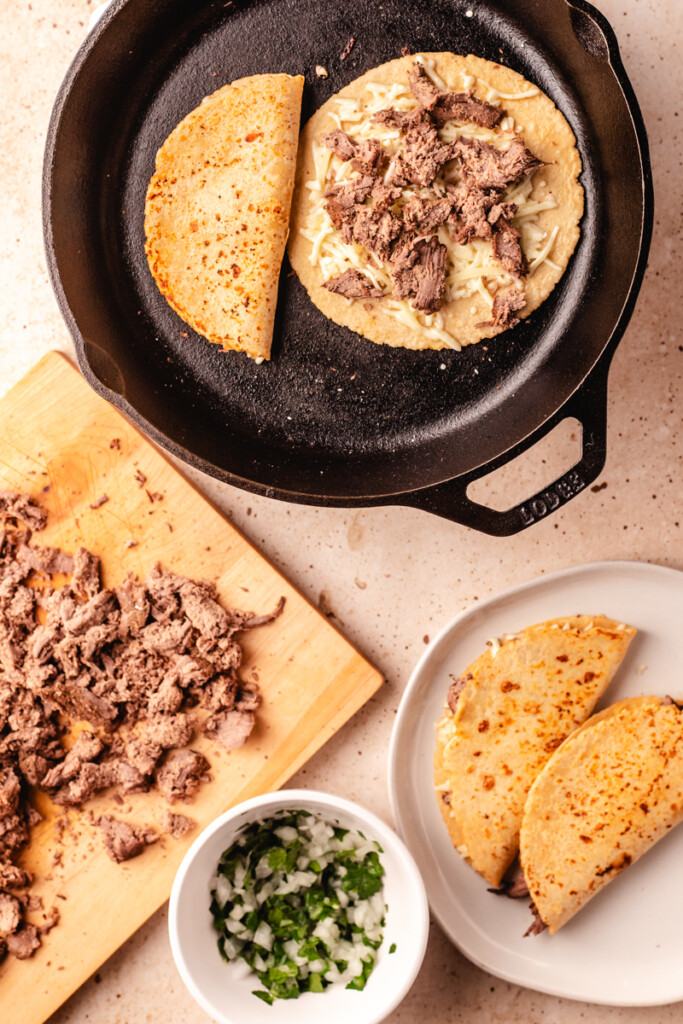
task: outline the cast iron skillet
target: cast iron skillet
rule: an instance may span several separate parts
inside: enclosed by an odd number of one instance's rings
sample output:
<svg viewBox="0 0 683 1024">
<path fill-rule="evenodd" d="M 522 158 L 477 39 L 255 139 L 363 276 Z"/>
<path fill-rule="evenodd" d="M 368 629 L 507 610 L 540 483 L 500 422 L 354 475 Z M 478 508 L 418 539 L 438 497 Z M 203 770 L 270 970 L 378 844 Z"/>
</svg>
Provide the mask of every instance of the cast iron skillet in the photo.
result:
<svg viewBox="0 0 683 1024">
<path fill-rule="evenodd" d="M 651 233 L 653 203 L 646 135 L 637 103 L 621 63 L 615 37 L 607 21 L 585 0 L 432 0 L 428 3 L 356 0 L 117 0 L 80 49 L 58 95 L 49 129 L 44 169 L 44 225 L 49 267 L 60 306 L 75 340 L 80 368 L 91 385 L 176 456 L 220 479 L 268 496 L 321 505 L 411 504 L 495 535 L 514 534 L 567 501 L 597 477 L 605 461 L 607 374 L 611 358 L 630 317 L 643 274 Z M 503 61 L 539 85 L 568 117 L 580 146 L 586 202 L 581 239 L 567 271 L 550 298 L 528 320 L 494 340 L 462 351 L 417 353 L 373 344 L 330 322 L 311 304 L 286 260 L 283 266 L 272 361 L 258 366 L 242 354 L 226 354 L 192 332 L 168 307 L 149 274 L 144 253 L 143 208 L 156 150 L 178 121 L 208 93 L 236 78 L 260 72 L 305 73 L 304 120 L 331 94 L 371 67 L 399 56 L 404 45 L 413 50 L 451 50 Z M 583 424 L 581 461 L 552 486 L 505 513 L 471 502 L 467 485 L 517 455 L 570 414 Z M 346 61 L 339 56 L 352 35 L 357 40 Z M 327 80 L 314 75 L 319 63 L 330 71 Z"/>
</svg>

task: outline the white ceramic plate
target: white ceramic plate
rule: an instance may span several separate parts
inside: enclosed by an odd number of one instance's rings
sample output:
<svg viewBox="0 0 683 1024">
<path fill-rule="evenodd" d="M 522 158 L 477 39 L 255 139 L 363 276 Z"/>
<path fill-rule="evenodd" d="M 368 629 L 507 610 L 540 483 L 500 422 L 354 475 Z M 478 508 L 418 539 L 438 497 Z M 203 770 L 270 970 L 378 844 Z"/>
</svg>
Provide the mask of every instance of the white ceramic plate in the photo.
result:
<svg viewBox="0 0 683 1024">
<path fill-rule="evenodd" d="M 635 626 L 639 632 L 600 706 L 628 697 L 645 694 L 683 696 L 683 573 L 646 563 L 616 561 L 588 564 L 539 578 L 498 595 L 456 617 L 429 646 L 414 672 L 403 697 L 393 732 L 389 760 L 389 786 L 395 822 L 422 873 L 433 915 L 456 946 L 475 964 L 505 980 L 554 995 L 613 1005 L 655 1005 L 683 999 L 683 890 L 678 881 L 683 856 L 683 828 L 674 831 L 610 885 L 557 934 L 522 937 L 531 919 L 527 900 L 512 901 L 487 892 L 487 884 L 453 850 L 433 792 L 432 769 L 436 722 L 441 715 L 449 683 L 483 650 L 486 640 L 550 618 L 576 613 L 600 613 Z"/>
</svg>

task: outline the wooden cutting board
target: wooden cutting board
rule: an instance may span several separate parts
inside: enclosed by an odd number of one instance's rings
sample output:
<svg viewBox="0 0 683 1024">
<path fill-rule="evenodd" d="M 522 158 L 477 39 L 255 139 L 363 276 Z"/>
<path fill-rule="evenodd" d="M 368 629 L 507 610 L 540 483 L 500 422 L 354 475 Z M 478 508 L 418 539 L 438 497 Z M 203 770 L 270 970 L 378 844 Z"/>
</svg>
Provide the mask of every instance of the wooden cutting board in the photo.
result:
<svg viewBox="0 0 683 1024">
<path fill-rule="evenodd" d="M 191 745 L 208 756 L 214 776 L 191 805 L 175 805 L 196 820 L 197 829 L 181 841 L 167 837 L 130 862 L 117 866 L 107 856 L 93 818 L 107 810 L 133 822 L 158 827 L 166 805 L 156 791 L 127 798 L 122 808 L 107 794 L 94 798 L 80 811 L 69 811 L 61 843 L 56 822 L 64 816 L 44 794 L 36 794 L 35 805 L 46 817 L 32 831 L 31 846 L 20 862 L 37 875 L 33 891 L 42 897 L 46 909 L 57 904 L 62 919 L 31 960 L 20 962 L 9 956 L 0 968 L 0 1020 L 9 1024 L 42 1024 L 168 897 L 177 867 L 198 831 L 235 803 L 281 786 L 382 684 L 381 674 L 115 409 L 96 395 L 65 357 L 50 352 L 0 402 L 0 488 L 28 492 L 49 511 L 48 527 L 35 540 L 73 552 L 80 544 L 101 555 L 104 585 L 116 585 L 129 570 L 143 578 L 156 560 L 178 573 L 214 580 L 224 605 L 265 614 L 285 595 L 285 611 L 276 622 L 243 635 L 244 661 L 241 677 L 258 682 L 263 699 L 254 731 L 243 749 L 229 753 L 201 735 Z M 96 509 L 89 508 L 105 493 L 109 500 Z M 40 924 L 41 913 L 28 915 Z"/>
</svg>

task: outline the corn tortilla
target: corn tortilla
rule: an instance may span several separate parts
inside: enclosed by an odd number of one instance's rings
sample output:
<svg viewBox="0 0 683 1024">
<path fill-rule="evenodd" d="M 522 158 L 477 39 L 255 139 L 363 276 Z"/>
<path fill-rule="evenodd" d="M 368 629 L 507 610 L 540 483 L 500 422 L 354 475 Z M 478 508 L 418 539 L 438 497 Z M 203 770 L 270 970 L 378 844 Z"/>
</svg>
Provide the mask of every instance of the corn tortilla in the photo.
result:
<svg viewBox="0 0 683 1024">
<path fill-rule="evenodd" d="M 532 900 L 551 934 L 555 932 L 605 886 L 639 858 L 683 819 L 683 710 L 675 704 L 663 702 L 660 697 L 641 697 L 623 700 L 590 719 L 559 748 L 535 780 L 526 802 L 520 840 L 520 858 Z"/>
<path fill-rule="evenodd" d="M 255 359 L 269 359 L 280 269 L 286 243 L 294 180 L 303 78 L 280 74 L 265 74 L 237 80 L 214 92 L 180 122 L 158 151 L 155 172 L 148 187 L 145 211 L 146 252 L 150 270 L 162 294 L 180 317 L 208 339 L 226 349 L 242 350 Z"/>
<path fill-rule="evenodd" d="M 449 707 L 437 725 L 434 777 L 438 805 L 454 846 L 489 883 L 497 886 L 517 854 L 525 800 L 533 782 L 558 746 L 584 722 L 611 681 L 636 631 L 632 628 L 600 616 L 576 616 L 548 621 L 503 638 L 499 648 L 491 647 L 469 666 L 461 678 L 466 682 L 453 712 Z"/>
<path fill-rule="evenodd" d="M 386 299 L 350 301 L 325 289 L 320 267 L 309 262 L 314 245 L 300 233 L 311 212 L 313 193 L 305 185 L 316 178 L 312 143 L 338 126 L 332 116 L 339 98 L 362 100 L 367 94 L 367 83 L 408 85 L 408 74 L 417 56 L 430 61 L 450 89 L 463 91 L 463 75 L 477 79 L 472 94 L 484 101 L 490 86 L 504 94 L 517 94 L 538 88 L 510 69 L 475 56 L 463 56 L 447 53 L 423 53 L 396 59 L 367 72 L 332 97 L 309 120 L 301 133 L 290 237 L 288 248 L 290 261 L 314 304 L 330 319 L 377 343 L 416 349 L 448 347 L 445 341 L 426 337 L 392 317 L 382 307 Z M 559 206 L 539 213 L 538 225 L 550 234 L 556 226 L 559 231 L 552 249 L 552 266 L 544 261 L 525 282 L 527 304 L 517 316 L 526 317 L 547 298 L 564 272 L 579 239 L 579 226 L 584 206 L 583 188 L 578 180 L 582 164 L 570 126 L 548 96 L 540 91 L 526 99 L 501 99 L 502 109 L 524 128 L 520 136 L 533 154 L 548 164 L 535 172 L 534 182 L 544 180 L 543 192 L 550 192 Z M 445 329 L 462 347 L 497 334 L 495 328 L 475 326 L 491 318 L 490 305 L 476 292 L 470 296 L 444 303 L 441 311 Z"/>
</svg>

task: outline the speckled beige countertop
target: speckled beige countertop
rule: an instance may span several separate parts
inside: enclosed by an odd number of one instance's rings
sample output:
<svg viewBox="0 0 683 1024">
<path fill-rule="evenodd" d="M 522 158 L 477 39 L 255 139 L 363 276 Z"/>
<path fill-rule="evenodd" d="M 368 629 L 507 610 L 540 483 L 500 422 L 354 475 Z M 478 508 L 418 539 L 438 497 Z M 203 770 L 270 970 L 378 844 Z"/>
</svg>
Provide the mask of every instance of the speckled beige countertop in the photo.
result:
<svg viewBox="0 0 683 1024">
<path fill-rule="evenodd" d="M 683 569 L 683 390 L 683 335 L 679 310 L 683 143 L 676 101 L 683 95 L 683 6 L 679 0 L 599 0 L 598 5 L 612 22 L 648 126 L 659 207 L 649 268 L 635 314 L 617 353 L 610 376 L 608 461 L 598 487 L 587 490 L 548 520 L 511 539 L 496 540 L 408 508 L 329 510 L 288 505 L 249 495 L 195 473 L 193 479 L 255 543 L 313 599 L 331 610 L 342 629 L 386 673 L 387 686 L 292 780 L 292 784 L 327 789 L 361 801 L 390 822 L 385 767 L 388 741 L 401 693 L 426 642 L 456 613 L 490 594 L 538 574 L 596 559 L 642 559 Z M 50 348 L 72 352 L 71 342 L 52 295 L 43 254 L 40 200 L 42 150 L 51 106 L 62 76 L 86 31 L 93 4 L 83 0 L 2 0 L 0 11 L 1 178 L 2 182 L 0 274 L 0 394 L 12 385 Z M 425 964 L 411 993 L 390 1018 L 392 1023 L 573 1024 L 582 1021 L 628 1024 L 661 1024 L 683 1020 L 683 1006 L 625 1009 L 592 1006 L 537 994 L 491 978 L 465 960 L 433 925 Z M 173 968 L 163 908 L 52 1018 L 52 1024 L 166 1022 L 170 1024 L 203 1024 L 209 1019 L 193 1002 Z M 534 484 L 547 483 L 570 464 L 578 439 L 570 423 L 537 454 L 488 488 L 489 497 L 520 497 Z"/>
</svg>

